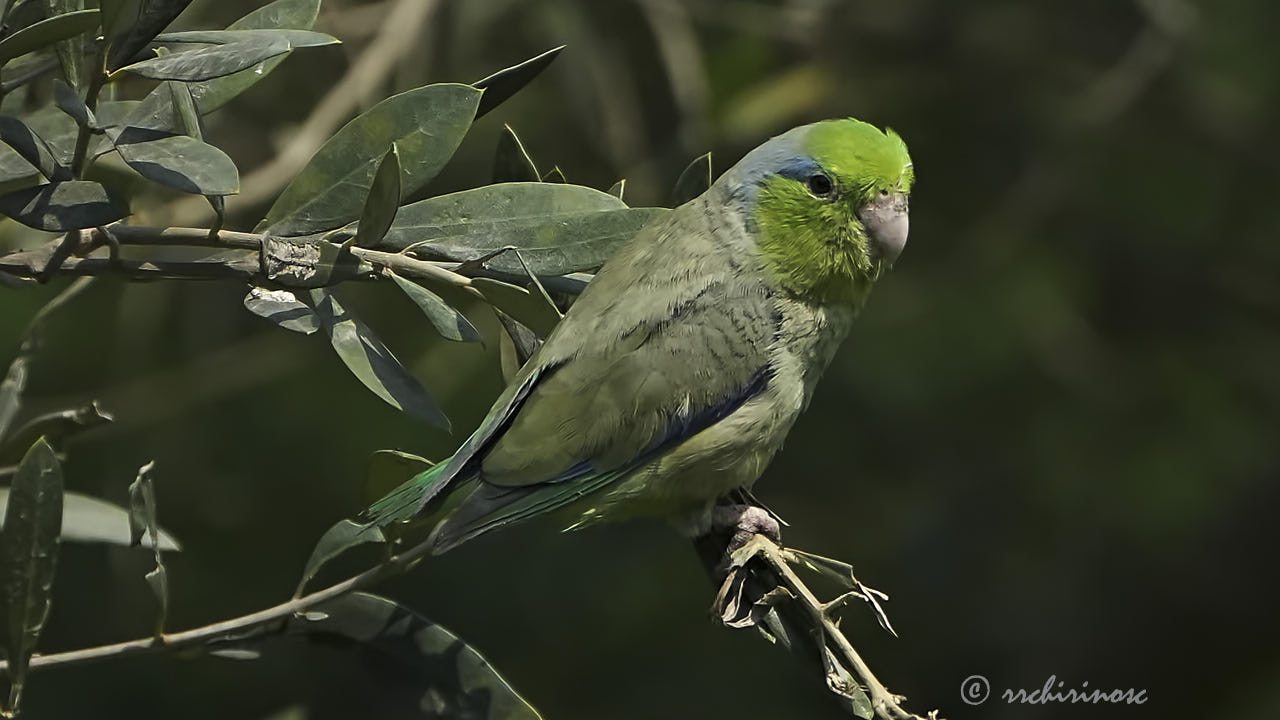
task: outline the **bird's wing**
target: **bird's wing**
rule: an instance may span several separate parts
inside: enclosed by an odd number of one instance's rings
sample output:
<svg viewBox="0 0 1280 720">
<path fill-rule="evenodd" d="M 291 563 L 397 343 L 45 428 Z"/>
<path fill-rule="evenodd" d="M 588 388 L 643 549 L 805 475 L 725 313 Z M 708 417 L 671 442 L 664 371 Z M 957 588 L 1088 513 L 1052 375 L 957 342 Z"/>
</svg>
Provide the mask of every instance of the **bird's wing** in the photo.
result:
<svg viewBox="0 0 1280 720">
<path fill-rule="evenodd" d="M 626 247 L 600 273 L 524 371 L 537 378 L 516 408 L 506 411 L 468 461 L 482 483 L 437 531 L 437 548 L 441 551 L 491 528 L 557 507 L 617 481 L 657 452 L 717 422 L 764 388 L 770 376 L 769 353 L 780 321 L 772 294 L 750 240 L 712 221 L 695 203 L 669 215 Z"/>
</svg>

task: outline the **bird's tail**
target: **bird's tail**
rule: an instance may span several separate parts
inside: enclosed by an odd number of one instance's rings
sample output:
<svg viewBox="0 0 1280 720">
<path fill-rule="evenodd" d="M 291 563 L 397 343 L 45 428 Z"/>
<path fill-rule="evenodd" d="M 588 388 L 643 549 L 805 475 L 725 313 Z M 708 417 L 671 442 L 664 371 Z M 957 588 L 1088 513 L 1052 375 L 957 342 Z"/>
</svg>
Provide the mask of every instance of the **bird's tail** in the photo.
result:
<svg viewBox="0 0 1280 720">
<path fill-rule="evenodd" d="M 398 522 L 408 520 L 419 514 L 432 499 L 439 495 L 452 477 L 452 473 L 445 472 L 451 463 L 444 461 L 414 476 L 379 500 L 375 502 L 361 513 L 361 519 L 373 526 L 382 527 Z"/>
</svg>

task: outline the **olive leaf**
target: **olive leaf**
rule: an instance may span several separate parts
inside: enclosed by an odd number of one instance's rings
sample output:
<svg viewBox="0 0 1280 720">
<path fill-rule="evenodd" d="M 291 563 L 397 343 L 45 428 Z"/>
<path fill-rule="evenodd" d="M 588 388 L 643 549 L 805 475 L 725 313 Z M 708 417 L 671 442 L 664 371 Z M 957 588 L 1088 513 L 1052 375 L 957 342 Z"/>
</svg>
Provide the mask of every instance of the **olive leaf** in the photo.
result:
<svg viewBox="0 0 1280 720">
<path fill-rule="evenodd" d="M 693 160 L 682 172 L 676 182 L 672 192 L 672 198 L 673 206 L 679 206 L 699 196 L 709 188 L 712 182 L 711 154 L 709 152 Z"/>
<path fill-rule="evenodd" d="M 392 279 L 405 295 L 419 307 L 442 337 L 450 340 L 462 342 L 475 342 L 481 339 L 480 334 L 467 318 L 434 293 L 412 281 L 392 272 L 388 272 Z"/>
<path fill-rule="evenodd" d="M 127 72 L 155 80 L 174 80 L 192 82 L 208 80 L 233 74 L 291 50 L 291 45 L 285 37 L 277 34 L 245 39 L 223 45 L 217 45 L 175 53 L 169 53 L 125 66 L 114 72 Z"/>
<path fill-rule="evenodd" d="M 97 27 L 99 20 L 99 11 L 95 9 L 88 9 L 53 16 L 35 23 L 14 33 L 0 41 L 0 66 L 17 57 L 43 48 Z"/>
<path fill-rule="evenodd" d="M 400 203 L 401 193 L 401 169 L 399 155 L 394 141 L 390 148 L 379 163 L 365 201 L 354 242 L 356 246 L 367 248 L 375 246 L 385 234 L 392 224 Z"/>
<path fill-rule="evenodd" d="M 547 51 L 516 65 L 501 70 L 473 83 L 473 87 L 484 90 L 484 94 L 480 101 L 475 114 L 476 119 L 486 114 L 511 97 L 546 69 L 565 47 L 563 45 Z"/>
<path fill-rule="evenodd" d="M 366 657 L 365 666 L 377 669 L 379 660 L 410 671 L 417 709 L 422 717 L 443 720 L 470 718 L 493 720 L 538 720 L 541 716 L 510 685 L 482 655 L 447 629 L 389 599 L 358 591 L 321 604 L 312 613 L 294 620 L 289 627 L 290 634 L 322 640 L 328 645 L 347 646 Z M 405 673 L 377 673 L 381 677 L 404 677 Z"/>
<path fill-rule="evenodd" d="M 194 111 L 194 100 L 186 83 L 166 82 L 157 87 L 128 117 L 123 128 L 108 132 L 117 151 L 128 166 L 147 179 L 183 192 L 211 196 L 222 196 L 239 193 L 239 174 L 234 162 L 221 150 L 202 141 L 199 123 Z"/>
<path fill-rule="evenodd" d="M 415 255 L 433 260 L 466 262 L 489 256 L 508 246 L 520 248 L 521 254 L 502 253 L 485 262 L 485 267 L 503 273 L 524 276 L 527 268 L 537 275 L 561 275 L 598 268 L 620 246 L 648 222 L 669 211 L 658 208 L 629 208 L 614 196 L 583 186 L 542 183 L 504 183 L 430 198 L 401 207 L 394 222 L 379 247 L 410 251 Z"/>
<path fill-rule="evenodd" d="M 0 464 L 7 464 L 11 459 L 16 457 L 38 439 L 42 437 L 56 448 L 60 448 L 66 438 L 111 422 L 115 419 L 95 402 L 69 409 L 42 414 L 31 419 L 7 436 L 0 435 Z"/>
<path fill-rule="evenodd" d="M 539 182 L 541 175 L 514 130 L 509 125 L 505 125 L 495 151 L 492 179 L 493 183 L 518 182 Z"/>
<path fill-rule="evenodd" d="M 358 523 L 348 519 L 343 519 L 332 526 L 321 536 L 308 559 L 293 597 L 301 596 L 309 583 L 323 566 L 352 547 L 371 542 L 384 543 L 386 539 L 381 529 L 373 526 Z"/>
<path fill-rule="evenodd" d="M 63 541 L 107 544 L 128 547 L 133 544 L 130 523 L 130 511 L 117 505 L 98 498 L 68 491 L 64 493 L 62 516 L 61 537 Z M 181 551 L 181 545 L 173 535 L 162 528 L 158 528 L 158 548 L 163 551 Z M 9 501 L 10 488 L 0 488 L 0 515 L 3 515 Z M 143 538 L 143 543 L 150 546 L 153 538 L 148 531 Z"/>
<path fill-rule="evenodd" d="M 49 612 L 62 523 L 63 483 L 61 465 L 51 446 L 41 437 L 29 450 L 20 464 L 10 488 L 0 552 L 0 559 L 3 563 L 4 639 L 10 682 L 8 713 L 17 714 L 29 663 Z"/>
<path fill-rule="evenodd" d="M 141 51 L 189 5 L 192 0 L 102 0 L 102 28 L 107 41 L 106 68 L 113 71 L 130 62 Z"/>
<path fill-rule="evenodd" d="M 287 51 L 236 73 L 188 85 L 202 116 L 213 112 L 272 72 L 292 51 Z M 318 16 L 321 0 L 277 0 L 247 14 L 227 27 L 227 31 L 261 30 L 310 30 Z"/>
<path fill-rule="evenodd" d="M 394 407 L 447 430 L 449 421 L 432 398 L 368 327 L 342 306 L 332 292 L 324 288 L 309 290 L 313 307 L 337 354 L 356 377 L 376 395 Z"/>
<path fill-rule="evenodd" d="M 256 229 L 282 236 L 302 235 L 334 229 L 359 217 L 380 160 L 392 143 L 396 143 L 401 167 L 401 196 L 408 196 L 418 191 L 439 172 L 452 155 L 472 123 L 481 92 L 470 86 L 457 84 L 433 84 L 387 98 L 345 125 L 320 148 L 305 167 L 286 187 Z"/>
<path fill-rule="evenodd" d="M 294 291 L 281 289 L 271 289 L 254 286 L 244 298 L 243 304 L 250 312 L 267 319 L 285 329 L 307 335 L 314 333 L 320 328 L 320 321 L 314 310 L 298 298 Z"/>
<path fill-rule="evenodd" d="M 186 31 L 160 34 L 155 39 L 156 43 L 179 44 L 203 44 L 224 45 L 240 42 L 267 39 L 279 39 L 288 43 L 291 49 L 317 47 L 336 44 L 340 44 L 340 40 L 324 33 L 301 29 L 277 28 L 251 28 L 241 29 Z"/>
<path fill-rule="evenodd" d="M 25 123 L 17 118 L 9 116 L 0 116 L 0 141 L 4 142 L 48 180 L 70 180 L 70 172 L 58 160 L 49 144 Z"/>
<path fill-rule="evenodd" d="M 15 191 L 0 196 L 0 213 L 34 229 L 59 232 L 105 225 L 125 217 L 130 213 L 127 205 L 114 193 L 99 183 L 91 181 L 61 181 Z"/>
<path fill-rule="evenodd" d="M 53 82 L 54 97 L 55 105 L 73 119 L 78 127 L 96 131 L 98 127 L 93 111 L 89 109 L 79 94 L 71 86 L 56 77 Z"/>
<path fill-rule="evenodd" d="M 152 475 L 156 463 L 150 462 L 140 468 L 134 481 L 129 487 L 130 505 L 129 519 L 131 542 L 134 546 L 140 545 L 144 536 L 148 537 L 154 557 L 155 567 L 144 576 L 152 591 L 157 603 L 157 608 L 154 634 L 157 639 L 162 639 L 169 609 L 169 594 L 167 570 L 164 564 L 160 546 L 154 483 Z"/>
</svg>

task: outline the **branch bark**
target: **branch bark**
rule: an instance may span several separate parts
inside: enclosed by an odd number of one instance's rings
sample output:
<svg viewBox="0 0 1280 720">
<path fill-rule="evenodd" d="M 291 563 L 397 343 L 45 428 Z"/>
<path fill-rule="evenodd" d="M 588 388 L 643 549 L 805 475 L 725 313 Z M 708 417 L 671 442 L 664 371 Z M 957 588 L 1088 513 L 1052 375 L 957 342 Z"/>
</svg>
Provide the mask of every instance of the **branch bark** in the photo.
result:
<svg viewBox="0 0 1280 720">
<path fill-rule="evenodd" d="M 367 588 L 380 581 L 408 570 L 432 550 L 432 542 L 428 540 L 389 558 L 382 564 L 322 589 L 257 612 L 184 631 L 60 653 L 33 655 L 28 663 L 31 670 L 63 667 L 151 652 L 165 652 L 210 645 L 240 637 L 275 622 L 283 621 L 338 597 Z M 791 568 L 787 551 L 762 535 L 755 535 L 743 549 L 750 558 L 762 561 L 750 573 L 759 586 L 785 587 L 792 601 L 822 633 L 821 644 L 834 647 L 841 663 L 852 670 L 860 684 L 868 689 L 875 715 L 882 720 L 927 720 L 902 709 L 899 696 L 891 694 L 874 674 L 831 616 L 831 611 L 840 601 L 823 604 Z M 8 675 L 8 663 L 0 660 L 0 674 Z M 937 710 L 928 714 L 928 720 L 938 720 Z M 714 539 L 709 547 L 716 547 Z"/>
<path fill-rule="evenodd" d="M 472 286 L 471 277 L 487 277 L 523 285 L 529 277 L 492 271 L 479 264 L 420 260 L 403 252 L 389 252 L 352 246 L 343 249 L 357 262 L 344 273 L 322 271 L 318 249 L 309 260 L 292 253 L 289 259 L 300 281 L 276 275 L 272 267 L 270 246 L 264 251 L 264 240 L 279 247 L 296 243 L 289 238 L 272 238 L 259 234 L 221 230 L 215 233 L 205 228 L 136 226 L 117 223 L 101 228 L 74 232 L 41 248 L 0 255 L 0 278 L 43 281 L 56 276 L 93 276 L 116 275 L 132 280 L 178 279 L 185 280 L 229 279 L 258 284 L 302 288 L 328 286 L 351 280 L 385 280 L 387 270 L 406 277 L 463 290 L 479 298 Z M 538 281 L 551 291 L 575 295 L 582 291 L 592 276 L 581 274 L 539 277 Z M 161 253 L 137 249 L 148 247 L 187 247 L 221 249 L 228 252 L 201 259 L 168 259 Z M 122 245 L 135 248 L 128 258 L 108 251 Z M 320 248 L 319 242 L 296 241 L 297 248 Z M 82 256 L 62 259 L 59 248 Z"/>
<path fill-rule="evenodd" d="M 30 670 L 66 666 L 148 652 L 169 651 L 208 644 L 234 634 L 251 630 L 275 621 L 283 620 L 331 599 L 371 586 L 378 581 L 407 569 L 431 549 L 431 542 L 424 542 L 407 551 L 391 557 L 384 563 L 338 583 L 306 595 L 257 612 L 185 631 L 61 653 L 33 655 L 29 663 Z M 0 674 L 8 675 L 8 661 L 0 661 Z"/>
</svg>

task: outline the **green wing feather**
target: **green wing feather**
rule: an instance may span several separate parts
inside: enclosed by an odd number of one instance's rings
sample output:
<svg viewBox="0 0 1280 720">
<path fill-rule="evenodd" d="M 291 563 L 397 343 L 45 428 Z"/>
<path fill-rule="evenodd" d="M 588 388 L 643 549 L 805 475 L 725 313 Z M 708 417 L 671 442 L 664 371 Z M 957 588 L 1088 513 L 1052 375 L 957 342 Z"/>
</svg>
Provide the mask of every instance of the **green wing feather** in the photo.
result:
<svg viewBox="0 0 1280 720">
<path fill-rule="evenodd" d="M 703 200 L 688 204 L 650 225 L 608 262 L 491 411 L 480 428 L 450 460 L 422 474 L 365 511 L 377 524 L 410 518 L 448 486 L 474 477 L 480 481 L 470 496 L 435 530 L 436 552 L 442 552 L 483 532 L 561 507 L 616 483 L 661 448 L 745 399 L 744 392 L 759 390 L 780 319 L 757 252 L 742 228 L 719 225 Z"/>
</svg>

